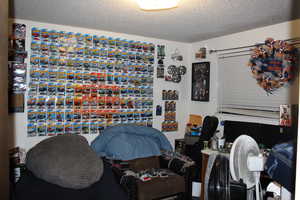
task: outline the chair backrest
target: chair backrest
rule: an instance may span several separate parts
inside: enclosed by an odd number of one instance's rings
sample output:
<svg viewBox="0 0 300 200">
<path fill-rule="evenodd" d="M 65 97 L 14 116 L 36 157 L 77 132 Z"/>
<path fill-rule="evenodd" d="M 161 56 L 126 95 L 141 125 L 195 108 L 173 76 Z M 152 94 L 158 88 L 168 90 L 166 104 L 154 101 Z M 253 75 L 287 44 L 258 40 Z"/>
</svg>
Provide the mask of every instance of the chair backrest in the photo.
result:
<svg viewBox="0 0 300 200">
<path fill-rule="evenodd" d="M 208 141 L 214 134 L 215 133 L 218 126 L 219 121 L 217 117 L 213 116 L 206 116 L 204 119 L 202 128 L 201 132 L 201 136 L 200 138 L 201 140 L 205 140 Z"/>
</svg>

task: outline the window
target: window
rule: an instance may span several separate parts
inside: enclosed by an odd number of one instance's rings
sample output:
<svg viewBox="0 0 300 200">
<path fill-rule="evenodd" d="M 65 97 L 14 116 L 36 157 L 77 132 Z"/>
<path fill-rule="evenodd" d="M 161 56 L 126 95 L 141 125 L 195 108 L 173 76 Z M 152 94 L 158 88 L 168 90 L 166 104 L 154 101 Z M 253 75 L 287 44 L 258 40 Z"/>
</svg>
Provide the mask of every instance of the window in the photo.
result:
<svg viewBox="0 0 300 200">
<path fill-rule="evenodd" d="M 219 112 L 224 113 L 237 114 L 251 116 L 256 116 L 270 118 L 279 118 L 279 106 L 282 104 L 288 104 L 297 103 L 297 98 L 293 103 L 292 96 L 298 97 L 298 90 L 293 90 L 291 86 L 281 88 L 274 92 L 274 94 L 267 94 L 256 82 L 252 75 L 250 68 L 248 67 L 249 55 L 244 55 L 242 56 L 235 56 L 223 58 L 219 58 L 218 62 L 219 92 Z M 296 95 L 292 95 L 292 91 L 296 91 Z"/>
</svg>

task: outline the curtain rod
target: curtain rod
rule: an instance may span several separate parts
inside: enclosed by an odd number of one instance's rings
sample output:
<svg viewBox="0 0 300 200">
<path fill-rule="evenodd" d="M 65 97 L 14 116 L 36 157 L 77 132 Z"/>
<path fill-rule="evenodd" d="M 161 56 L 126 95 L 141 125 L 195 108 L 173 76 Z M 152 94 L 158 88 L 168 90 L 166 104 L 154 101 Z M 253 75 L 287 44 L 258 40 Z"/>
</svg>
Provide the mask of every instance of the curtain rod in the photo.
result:
<svg viewBox="0 0 300 200">
<path fill-rule="evenodd" d="M 228 51 L 241 49 L 255 47 L 259 45 L 263 45 L 265 43 L 258 43 L 254 45 L 243 46 L 231 48 L 222 49 L 214 50 L 209 50 L 209 52 L 210 54 L 219 52 Z M 298 38 L 292 38 L 284 40 L 282 41 L 300 41 L 300 37 L 296 37 Z"/>
<path fill-rule="evenodd" d="M 246 50 L 236 51 L 232 52 L 224 53 L 218 55 L 219 57 L 217 58 L 221 59 L 233 57 L 237 57 L 242 56 L 251 55 L 250 53 L 246 54 L 241 54 L 239 53 L 249 52 L 253 49 L 248 49 Z M 293 43 L 293 45 L 299 45 L 300 43 L 300 42 L 296 42 L 298 43 Z M 300 49 L 300 47 L 295 47 L 298 49 Z"/>
</svg>

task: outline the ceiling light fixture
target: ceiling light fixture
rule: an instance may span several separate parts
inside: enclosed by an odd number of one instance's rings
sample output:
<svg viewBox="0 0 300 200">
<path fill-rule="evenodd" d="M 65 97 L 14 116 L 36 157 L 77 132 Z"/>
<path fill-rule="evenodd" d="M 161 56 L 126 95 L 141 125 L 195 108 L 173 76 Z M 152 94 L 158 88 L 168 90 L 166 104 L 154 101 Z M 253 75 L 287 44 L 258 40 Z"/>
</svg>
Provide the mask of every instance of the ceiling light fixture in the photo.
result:
<svg viewBox="0 0 300 200">
<path fill-rule="evenodd" d="M 135 0 L 139 6 L 142 10 L 157 10 L 168 9 L 177 7 L 178 4 L 180 0 Z"/>
</svg>

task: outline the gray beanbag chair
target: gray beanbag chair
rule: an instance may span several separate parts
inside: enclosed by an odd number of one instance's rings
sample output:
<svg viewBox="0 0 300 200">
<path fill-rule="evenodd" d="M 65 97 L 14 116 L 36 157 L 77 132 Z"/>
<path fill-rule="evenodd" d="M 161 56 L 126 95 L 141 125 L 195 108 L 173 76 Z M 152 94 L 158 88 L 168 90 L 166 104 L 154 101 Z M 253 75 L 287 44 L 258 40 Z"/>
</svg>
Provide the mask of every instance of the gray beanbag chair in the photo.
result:
<svg viewBox="0 0 300 200">
<path fill-rule="evenodd" d="M 27 167 L 35 176 L 48 182 L 62 187 L 74 189 L 82 189 L 88 187 L 101 179 L 103 172 L 103 162 L 90 147 L 87 141 L 83 136 L 73 135 L 62 135 L 49 138 L 41 142 L 31 149 L 27 154 L 26 163 Z"/>
</svg>

